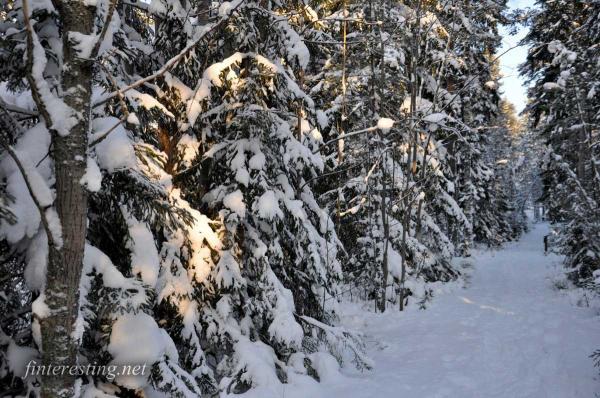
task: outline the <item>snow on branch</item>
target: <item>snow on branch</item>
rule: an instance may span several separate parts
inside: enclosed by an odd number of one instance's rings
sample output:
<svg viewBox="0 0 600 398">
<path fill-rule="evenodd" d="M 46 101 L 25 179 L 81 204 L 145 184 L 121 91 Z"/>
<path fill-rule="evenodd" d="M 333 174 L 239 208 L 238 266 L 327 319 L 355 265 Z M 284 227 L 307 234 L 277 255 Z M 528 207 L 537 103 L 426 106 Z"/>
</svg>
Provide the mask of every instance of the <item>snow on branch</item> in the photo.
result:
<svg viewBox="0 0 600 398">
<path fill-rule="evenodd" d="M 312 99 L 302 91 L 294 79 L 289 74 L 281 64 L 273 62 L 267 58 L 253 52 L 248 52 L 244 53 L 236 52 L 227 58 L 208 67 L 204 72 L 202 77 L 199 81 L 192 97 L 188 102 L 187 107 L 188 120 L 190 125 L 194 125 L 200 113 L 200 102 L 208 97 L 211 88 L 216 87 L 222 87 L 223 83 L 220 77 L 223 71 L 235 65 L 239 65 L 244 59 L 251 58 L 261 65 L 284 78 L 287 85 L 295 98 L 304 101 L 308 106 L 313 107 L 314 103 Z"/>
<path fill-rule="evenodd" d="M 69 134 L 72 127 L 76 125 L 77 121 L 76 114 L 72 108 L 65 104 L 62 100 L 52 93 L 50 87 L 43 74 L 47 64 L 47 60 L 44 48 L 41 44 L 31 22 L 30 16 L 30 12 L 27 0 L 23 0 L 22 4 L 24 21 L 27 34 L 27 79 L 31 87 L 32 95 L 40 113 L 43 117 L 48 128 L 55 131 L 61 136 L 65 136 Z"/>
<path fill-rule="evenodd" d="M 54 248 L 60 248 L 62 245 L 62 239 L 59 220 L 51 208 L 52 202 L 52 198 L 48 192 L 42 192 L 43 188 L 49 189 L 44 186 L 36 186 L 32 180 L 31 171 L 35 172 L 35 167 L 32 165 L 27 165 L 19 158 L 18 154 L 11 145 L 9 140 L 4 134 L 0 134 L 0 146 L 5 149 L 17 167 L 24 181 L 28 191 L 40 215 L 41 222 L 45 232 L 49 239 L 49 244 Z M 20 132 L 21 128 L 17 122 L 0 103 L 0 126 L 3 132 L 12 131 Z"/>
<path fill-rule="evenodd" d="M 385 118 L 380 118 L 376 126 L 374 126 L 356 131 L 344 134 L 336 138 L 332 139 L 321 145 L 318 149 L 313 152 L 314 155 L 319 152 L 323 149 L 332 144 L 349 137 L 360 135 L 378 130 L 378 129 L 385 133 L 389 131 L 393 126 L 395 122 L 391 119 Z"/>
<path fill-rule="evenodd" d="M 373 368 L 374 364 L 372 360 L 365 355 L 365 348 L 361 338 L 343 327 L 336 327 L 328 325 L 308 316 L 295 314 L 297 318 L 310 328 L 316 329 L 320 338 L 325 344 L 329 346 L 331 352 L 341 364 L 342 360 L 342 352 L 348 350 L 353 356 L 352 360 L 359 369 L 364 369 L 369 370 Z"/>
<path fill-rule="evenodd" d="M 192 43 L 188 45 L 178 54 L 169 60 L 156 72 L 144 78 L 138 80 L 119 90 L 114 91 L 105 96 L 92 106 L 95 107 L 102 105 L 115 97 L 120 95 L 132 89 L 136 88 L 154 80 L 162 76 L 178 65 L 179 62 L 203 40 L 211 33 L 212 33 L 228 21 L 234 11 L 238 9 L 244 2 L 244 0 L 237 0 L 231 8 L 226 14 L 222 15 L 220 19 L 210 27 L 206 27 L 204 31 Z"/>
</svg>

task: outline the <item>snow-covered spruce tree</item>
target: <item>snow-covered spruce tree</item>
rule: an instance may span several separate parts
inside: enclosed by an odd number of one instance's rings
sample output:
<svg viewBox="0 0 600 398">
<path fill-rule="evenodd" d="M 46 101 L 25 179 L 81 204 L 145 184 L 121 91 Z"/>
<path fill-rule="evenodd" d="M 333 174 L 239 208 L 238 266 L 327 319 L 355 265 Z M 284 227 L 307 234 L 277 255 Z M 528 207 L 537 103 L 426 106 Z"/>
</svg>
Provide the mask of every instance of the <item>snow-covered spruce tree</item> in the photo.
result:
<svg viewBox="0 0 600 398">
<path fill-rule="evenodd" d="M 360 285 L 366 295 L 374 299 L 380 296 L 383 274 L 381 259 L 382 249 L 379 245 L 383 237 L 371 215 L 379 214 L 379 206 L 366 188 L 371 182 L 364 179 L 375 158 L 372 140 L 377 134 L 374 130 L 363 133 L 362 137 L 344 139 L 345 134 L 366 129 L 376 124 L 377 116 L 373 111 L 370 73 L 368 67 L 371 58 L 376 56 L 375 34 L 365 18 L 371 13 L 367 1 L 331 2 L 320 9 L 321 24 L 312 41 L 308 44 L 316 55 L 310 64 L 306 78 L 306 84 L 321 111 L 319 121 L 324 141 L 328 144 L 320 148 L 326 159 L 326 174 L 310 183 L 320 194 L 320 199 L 335 223 L 338 234 L 346 249 L 345 273 L 353 285 Z"/>
<path fill-rule="evenodd" d="M 529 108 L 531 126 L 537 130 L 548 147 L 542 166 L 544 192 L 542 198 L 548 208 L 550 221 L 560 223 L 560 248 L 566 256 L 566 265 L 574 282 L 585 283 L 593 280 L 593 272 L 599 268 L 600 246 L 597 221 L 600 196 L 597 167 L 598 149 L 597 140 L 599 105 L 599 77 L 597 67 L 599 56 L 597 45 L 599 35 L 597 25 L 600 5 L 592 1 L 539 1 L 537 9 L 530 21 L 531 31 L 522 43 L 532 46 L 527 61 L 520 69 L 533 84 L 529 94 L 533 100 Z"/>
<path fill-rule="evenodd" d="M 370 298 L 381 301 L 384 276 L 386 247 L 392 247 L 401 258 L 403 253 L 415 271 L 413 276 L 421 273 L 422 259 L 427 257 L 429 281 L 452 277 L 444 262 L 454 250 L 447 236 L 460 246 L 468 247 L 471 240 L 471 223 L 465 218 L 463 210 L 470 212 L 473 223 L 498 225 L 503 214 L 495 214 L 490 182 L 493 178 L 493 167 L 483 159 L 486 143 L 481 128 L 494 118 L 498 99 L 497 85 L 491 76 L 491 54 L 499 43 L 496 26 L 504 5 L 496 4 L 488 10 L 460 2 L 389 2 L 349 1 L 329 4 L 324 10 L 322 30 L 330 35 L 320 43 L 322 48 L 329 48 L 318 68 L 308 78 L 314 98 L 327 109 L 323 134 L 326 141 L 340 137 L 325 149 L 329 172 L 319 181 L 323 199 L 330 211 L 344 217 L 334 217 L 342 240 L 357 263 L 347 262 L 350 281 L 370 286 L 366 289 Z M 394 131 L 384 136 L 372 133 L 346 137 L 345 134 L 375 126 L 381 116 L 396 120 Z M 474 76 L 468 71 L 471 64 L 481 65 Z M 388 232 L 386 217 L 390 226 L 403 226 L 399 231 Z M 383 202 L 391 205 L 385 212 L 381 212 Z M 485 45 L 471 38 L 471 34 L 477 35 Z M 477 129 L 466 125 L 465 118 Z M 477 212 L 478 206 L 489 210 Z M 364 275 L 365 284 L 358 274 Z M 422 191 L 426 196 L 419 200 Z M 400 242 L 392 243 L 399 236 Z"/>
<path fill-rule="evenodd" d="M 451 71 L 448 75 L 449 81 L 453 88 L 449 103 L 448 112 L 463 123 L 463 127 L 451 138 L 448 147 L 455 171 L 456 197 L 473 227 L 471 239 L 488 244 L 498 244 L 508 239 L 506 214 L 500 208 L 493 187 L 495 165 L 484 156 L 490 145 L 488 127 L 493 124 L 499 112 L 499 75 L 495 73 L 496 61 L 493 56 L 500 44 L 498 25 L 506 20 L 504 16 L 506 2 L 460 2 L 450 2 L 441 18 L 457 30 L 451 47 L 457 56 L 451 66 Z M 461 244 L 469 245 L 469 237 L 465 240 Z"/>
<path fill-rule="evenodd" d="M 214 272 L 214 283 L 224 291 L 216 306 L 220 313 L 212 322 L 223 325 L 213 337 L 214 346 L 231 345 L 231 353 L 222 359 L 219 369 L 224 374 L 223 387 L 233 391 L 242 390 L 260 381 L 252 376 L 253 350 L 264 350 L 258 345 L 251 345 L 249 341 L 261 341 L 272 346 L 273 369 L 282 366 L 278 361 L 292 358 L 296 364 L 310 363 L 308 354 L 320 349 L 322 343 L 332 352 L 340 351 L 334 330 L 327 326 L 336 320 L 336 286 L 341 277 L 341 269 L 337 259 L 339 245 L 332 220 L 318 205 L 307 182 L 324 169 L 321 156 L 317 151 L 320 139 L 314 102 L 302 89 L 302 75 L 309 61 L 309 52 L 292 24 L 297 21 L 284 15 L 297 9 L 291 4 L 268 3 L 240 8 L 223 34 L 226 45 L 210 53 L 210 58 L 219 61 L 205 70 L 188 103 L 187 114 L 190 125 L 198 127 L 206 144 L 207 192 L 201 200 L 221 223 L 222 254 Z M 359 366 L 368 366 L 357 356 Z"/>
<path fill-rule="evenodd" d="M 335 219 L 341 239 L 347 249 L 348 260 L 345 264 L 349 282 L 375 301 L 379 308 L 385 308 L 385 291 L 390 273 L 389 264 L 398 265 L 399 257 L 390 261 L 392 254 L 389 212 L 391 208 L 391 192 L 398 189 L 388 168 L 393 166 L 393 153 L 386 154 L 391 142 L 390 126 L 382 130 L 374 128 L 379 123 L 381 102 L 381 74 L 382 30 L 374 25 L 386 12 L 383 5 L 362 2 L 337 3 L 337 8 L 329 9 L 331 21 L 323 29 L 331 34 L 333 43 L 339 43 L 333 57 L 326 60 L 313 88 L 321 106 L 328 110 L 323 119 L 324 137 L 329 144 L 321 149 L 328 160 L 327 164 L 332 177 L 317 182 L 324 190 L 323 200 Z M 345 135 L 364 130 L 356 137 L 345 139 Z M 359 58 L 358 53 L 367 55 Z"/>
<path fill-rule="evenodd" d="M 472 223 L 465 216 L 466 207 L 461 208 L 459 203 L 457 176 L 462 166 L 455 152 L 460 148 L 465 154 L 469 152 L 470 144 L 461 131 L 465 126 L 461 119 L 461 92 L 464 88 L 457 85 L 456 76 L 464 65 L 461 58 L 459 42 L 465 30 L 462 20 L 455 21 L 461 8 L 455 2 L 433 3 L 414 1 L 412 10 L 407 16 L 407 21 L 413 21 L 407 44 L 410 69 L 410 97 L 405 100 L 403 107 L 409 117 L 413 150 L 411 170 L 418 166 L 417 159 L 433 168 L 432 173 L 425 173 L 426 168 L 420 167 L 420 182 L 425 188 L 425 200 L 420 202 L 418 213 L 424 208 L 430 213 L 434 220 L 459 250 L 469 245 L 471 239 Z M 436 243 L 435 247 L 443 247 L 446 245 Z M 416 228 L 418 236 L 420 228 Z"/>
<path fill-rule="evenodd" d="M 0 390 L 13 395 L 23 391 L 25 387 L 22 380 L 20 370 L 16 376 L 12 369 L 19 366 L 14 362 L 23 357 L 31 357 L 37 352 L 33 349 L 28 347 L 32 344 L 31 337 L 31 295 L 25 280 L 25 268 L 26 264 L 21 253 L 14 251 L 6 241 L 1 241 L 0 246 L 0 305 L 2 309 L 0 316 Z M 8 96 L 3 93 L 0 105 L 0 142 L 7 143 L 14 143 L 13 131 L 19 127 L 15 118 L 7 110 L 8 105 L 3 100 Z M 0 222 L 15 226 L 17 220 L 10 206 L 14 196 L 9 193 L 9 183 L 4 181 L 0 183 Z M 5 84 L 1 87 L 5 90 Z"/>
<path fill-rule="evenodd" d="M 400 106 L 398 129 L 404 132 L 399 144 L 400 160 L 405 178 L 395 203 L 401 212 L 402 232 L 400 242 L 402 262 L 401 275 L 408 273 L 416 283 L 410 281 L 410 287 L 406 288 L 404 275 L 400 279 L 401 298 L 410 293 L 419 298 L 425 298 L 429 293 L 420 286 L 425 282 L 448 281 L 454 279 L 458 274 L 449 261 L 455 250 L 448 234 L 448 225 L 452 224 L 461 229 L 470 229 L 461 209 L 451 195 L 453 188 L 447 154 L 441 141 L 455 127 L 453 118 L 443 111 L 448 99 L 445 83 L 451 56 L 445 56 L 455 35 L 454 27 L 444 26 L 439 14 L 440 4 L 417 1 L 398 6 L 399 17 L 405 22 L 405 31 L 399 39 L 404 51 L 399 53 L 405 57 L 406 91 Z M 387 79 L 394 81 L 395 71 L 389 70 Z M 399 50 L 392 47 L 391 55 L 398 54 Z M 405 305 L 401 301 L 400 309 Z M 388 107 L 386 115 L 391 111 Z"/>
<path fill-rule="evenodd" d="M 169 149 L 165 129 L 170 127 L 167 116 L 173 114 L 153 96 L 136 86 L 118 94 L 115 90 L 164 69 L 164 63 L 203 45 L 209 38 L 205 24 L 188 28 L 190 36 L 194 36 L 193 47 L 178 48 L 162 58 L 152 58 L 154 38 L 147 22 L 150 16 L 159 17 L 140 9 L 125 5 L 118 9 L 120 21 L 114 24 L 113 48 L 105 53 L 98 68 L 99 97 L 94 108 L 94 133 L 90 152 L 102 173 L 102 185 L 90 198 L 88 237 L 91 263 L 81 283 L 81 293 L 87 293 L 82 303 L 82 351 L 89 362 L 101 364 L 145 364 L 150 368 L 145 377 L 122 377 L 111 381 L 99 376 L 83 387 L 87 393 L 130 393 L 134 390 L 160 391 L 170 396 L 195 396 L 216 391 L 216 383 L 201 346 L 195 290 L 186 267 L 212 265 L 211 253 L 218 249 L 220 243 L 207 218 L 190 207 L 174 184 L 171 175 L 175 152 Z M 162 79 L 169 81 L 170 74 L 165 71 L 159 79 L 149 80 L 148 85 L 155 88 Z M 179 8 L 173 15 L 180 18 L 191 10 Z M 118 269 L 128 280 L 116 276 L 113 269 Z M 112 264 L 114 268 L 101 269 L 99 264 Z M 227 18 L 218 18 L 212 26 L 217 26 Z M 128 336 L 130 330 L 140 331 Z"/>
</svg>

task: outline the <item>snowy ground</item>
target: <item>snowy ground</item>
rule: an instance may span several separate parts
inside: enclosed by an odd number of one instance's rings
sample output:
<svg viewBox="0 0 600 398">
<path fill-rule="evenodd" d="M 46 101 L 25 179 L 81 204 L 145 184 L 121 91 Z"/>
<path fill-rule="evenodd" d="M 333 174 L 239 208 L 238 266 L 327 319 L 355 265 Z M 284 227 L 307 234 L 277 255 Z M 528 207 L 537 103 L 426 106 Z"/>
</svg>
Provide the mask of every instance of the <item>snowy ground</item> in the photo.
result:
<svg viewBox="0 0 600 398">
<path fill-rule="evenodd" d="M 373 371 L 361 374 L 330 375 L 321 384 L 292 381 L 276 394 L 281 397 L 342 398 L 495 398 L 578 398 L 593 398 L 600 390 L 600 382 L 589 355 L 600 346 L 600 321 L 595 310 L 576 306 L 566 293 L 553 288 L 553 282 L 560 271 L 557 265 L 561 259 L 555 255 L 543 256 L 542 242 L 548 226 L 538 223 L 520 242 L 508 245 L 502 251 L 477 253 L 472 259 L 474 266 L 469 286 L 435 298 L 427 310 L 410 309 L 404 313 L 391 310 L 383 314 L 375 314 L 350 306 L 346 324 L 365 333 L 369 340 L 369 354 L 376 364 Z"/>
</svg>

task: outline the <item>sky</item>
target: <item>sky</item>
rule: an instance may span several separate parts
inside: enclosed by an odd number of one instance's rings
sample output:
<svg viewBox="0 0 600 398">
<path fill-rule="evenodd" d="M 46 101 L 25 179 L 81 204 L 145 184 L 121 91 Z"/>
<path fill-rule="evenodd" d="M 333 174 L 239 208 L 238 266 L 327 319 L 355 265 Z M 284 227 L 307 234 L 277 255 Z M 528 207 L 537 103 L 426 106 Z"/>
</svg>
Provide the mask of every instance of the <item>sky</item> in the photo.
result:
<svg viewBox="0 0 600 398">
<path fill-rule="evenodd" d="M 527 102 L 527 97 L 525 83 L 519 76 L 518 69 L 518 65 L 525 61 L 527 54 L 527 47 L 518 47 L 511 50 L 500 58 L 501 70 L 503 75 L 502 86 L 505 98 L 514 104 L 518 112 L 522 111 Z M 512 47 L 517 45 L 520 40 L 527 34 L 527 28 L 520 29 L 518 33 L 514 35 L 508 35 L 508 29 L 502 28 L 501 32 L 504 36 L 502 49 L 498 52 L 500 54 Z M 534 5 L 534 0 L 509 0 L 509 6 L 513 9 L 530 7 Z"/>
</svg>

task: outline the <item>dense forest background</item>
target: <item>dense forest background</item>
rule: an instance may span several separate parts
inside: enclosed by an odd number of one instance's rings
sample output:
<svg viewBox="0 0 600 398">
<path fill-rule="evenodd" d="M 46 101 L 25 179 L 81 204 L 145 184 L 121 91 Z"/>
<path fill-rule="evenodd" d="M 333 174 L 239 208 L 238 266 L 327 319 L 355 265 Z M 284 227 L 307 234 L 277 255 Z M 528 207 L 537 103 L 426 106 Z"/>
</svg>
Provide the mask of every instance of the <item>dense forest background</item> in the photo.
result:
<svg viewBox="0 0 600 398">
<path fill-rule="evenodd" d="M 468 257 L 474 245 L 497 247 L 520 236 L 527 228 L 526 208 L 543 205 L 558 231 L 556 248 L 566 255 L 566 266 L 573 284 L 598 292 L 600 260 L 600 176 L 598 172 L 600 101 L 600 4 L 596 1 L 539 0 L 536 9 L 509 14 L 505 0 L 258 0 L 215 1 L 205 0 L 4 0 L 0 11 L 0 388 L 8 396 L 71 397 L 74 393 L 92 397 L 217 396 L 286 382 L 290 371 L 319 379 L 323 362 L 333 358 L 342 365 L 371 368 L 360 334 L 340 326 L 338 301 L 347 296 L 368 303 L 371 311 L 404 310 L 406 306 L 427 307 L 435 284 L 455 281 L 464 271 L 456 257 Z M 530 103 L 522 116 L 502 96 L 499 68 L 500 26 L 521 23 L 531 28 L 523 43 L 531 48 L 520 72 L 531 81 Z M 22 365 L 33 358 L 57 365 L 151 363 L 151 372 L 143 377 L 24 377 Z"/>
</svg>

